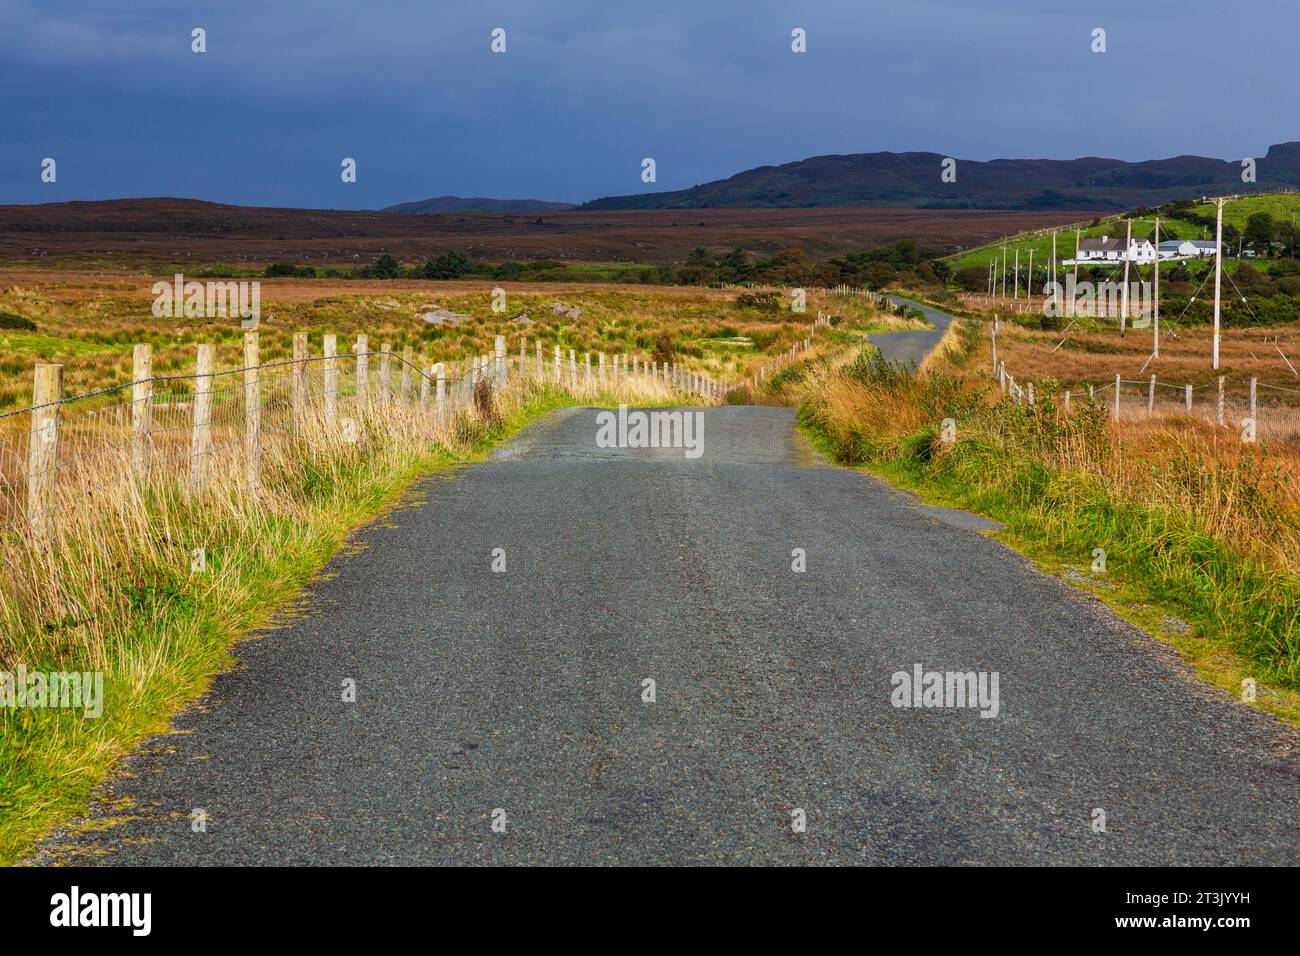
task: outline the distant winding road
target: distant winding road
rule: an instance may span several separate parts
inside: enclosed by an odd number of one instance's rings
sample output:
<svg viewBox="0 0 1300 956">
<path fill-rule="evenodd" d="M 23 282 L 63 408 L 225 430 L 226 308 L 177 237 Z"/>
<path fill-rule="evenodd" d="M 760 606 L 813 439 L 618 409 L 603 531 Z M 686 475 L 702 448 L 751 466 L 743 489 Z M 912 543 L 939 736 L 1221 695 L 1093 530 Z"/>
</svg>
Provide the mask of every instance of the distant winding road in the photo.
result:
<svg viewBox="0 0 1300 956">
<path fill-rule="evenodd" d="M 959 319 L 947 313 L 897 295 L 890 295 L 889 299 L 894 302 L 921 310 L 934 328 L 929 330 L 916 330 L 870 334 L 868 338 L 879 350 L 883 358 L 890 362 L 913 363 L 919 366 L 932 349 L 936 347 L 952 322 Z"/>
</svg>

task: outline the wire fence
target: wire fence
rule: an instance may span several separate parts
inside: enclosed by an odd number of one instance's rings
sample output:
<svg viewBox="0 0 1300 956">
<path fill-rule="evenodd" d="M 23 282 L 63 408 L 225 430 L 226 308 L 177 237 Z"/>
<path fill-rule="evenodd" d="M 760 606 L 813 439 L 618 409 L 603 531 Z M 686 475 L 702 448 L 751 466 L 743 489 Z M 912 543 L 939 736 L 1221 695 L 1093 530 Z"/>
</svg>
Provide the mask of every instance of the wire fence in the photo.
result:
<svg viewBox="0 0 1300 956">
<path fill-rule="evenodd" d="M 583 355 L 521 338 L 518 354 L 507 354 L 505 336 L 498 336 L 494 353 L 424 366 L 415 364 L 411 351 L 371 350 L 364 335 L 348 355 L 338 355 L 335 336 L 325 336 L 324 355 L 308 356 L 306 334 L 295 336 L 294 359 L 262 364 L 258 360 L 257 332 L 245 334 L 243 367 L 218 371 L 214 369 L 215 346 L 199 345 L 194 374 L 152 376 L 149 346 L 135 347 L 133 382 L 72 396 L 61 395 L 62 366 L 37 365 L 32 406 L 0 414 L 0 531 L 19 529 L 42 534 L 73 510 L 96 507 L 96 499 L 126 482 L 181 481 L 192 495 L 202 494 L 219 468 L 242 468 L 248 488 L 257 490 L 263 453 L 275 436 L 292 436 L 313 429 L 352 443 L 363 429 L 376 425 L 421 436 L 479 408 L 484 395 L 521 379 L 583 393 L 631 380 L 709 399 L 720 396 L 724 389 L 707 376 L 671 362 L 660 363 L 632 353 Z"/>
<path fill-rule="evenodd" d="M 1244 443 L 1266 439 L 1300 444 L 1300 405 L 1279 400 L 1289 395 L 1300 399 L 1300 389 L 1259 382 L 1256 376 L 1242 381 L 1219 375 L 1210 382 L 1177 384 L 1159 381 L 1155 373 L 1144 379 L 1124 379 L 1119 374 L 1108 383 L 1036 394 L 1034 382 L 1019 383 L 1000 360 L 995 372 L 1001 389 L 1011 400 L 1032 406 L 1047 397 L 1068 413 L 1075 404 L 1085 403 L 1105 408 L 1114 421 L 1138 420 L 1174 416 L 1186 416 L 1237 431 Z M 1262 391 L 1267 399 L 1260 401 Z"/>
</svg>

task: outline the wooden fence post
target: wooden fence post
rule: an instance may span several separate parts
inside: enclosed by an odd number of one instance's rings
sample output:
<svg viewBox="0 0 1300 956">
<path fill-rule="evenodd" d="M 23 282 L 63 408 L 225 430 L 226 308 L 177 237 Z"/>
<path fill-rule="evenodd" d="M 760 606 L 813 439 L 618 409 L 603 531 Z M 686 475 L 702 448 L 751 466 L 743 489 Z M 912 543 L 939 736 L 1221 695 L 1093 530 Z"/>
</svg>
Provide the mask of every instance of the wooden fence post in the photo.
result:
<svg viewBox="0 0 1300 956">
<path fill-rule="evenodd" d="M 407 345 L 403 350 L 400 380 L 400 395 L 404 404 L 409 402 L 412 385 L 413 346 Z"/>
<path fill-rule="evenodd" d="M 1064 409 L 1067 414 L 1071 411 L 1071 392 L 1067 390 L 1064 394 Z"/>
<path fill-rule="evenodd" d="M 542 381 L 544 377 L 543 349 L 541 339 L 535 340 L 535 353 L 536 375 L 538 382 Z"/>
<path fill-rule="evenodd" d="M 1154 415 L 1154 405 L 1156 389 L 1156 375 L 1153 373 L 1150 377 L 1147 413 L 1149 418 Z"/>
<path fill-rule="evenodd" d="M 433 371 L 436 378 L 436 412 L 440 419 L 444 413 L 444 409 L 446 397 L 446 367 L 445 363 L 436 363 L 433 367 Z"/>
<path fill-rule="evenodd" d="M 508 372 L 506 356 L 506 339 L 504 335 L 496 335 L 495 340 L 496 384 L 497 389 L 504 389 L 508 381 Z"/>
<path fill-rule="evenodd" d="M 293 423 L 300 426 L 305 419 L 309 369 L 308 358 L 308 338 L 306 332 L 296 332 L 293 337 L 293 361 L 291 381 L 291 402 Z"/>
<path fill-rule="evenodd" d="M 391 397 L 391 345 L 384 342 L 381 346 L 379 377 L 379 395 L 381 407 L 387 404 Z"/>
<path fill-rule="evenodd" d="M 1029 406 L 1035 406 L 1035 396 L 1034 385 L 1032 381 L 1028 383 L 1027 400 Z"/>
<path fill-rule="evenodd" d="M 1113 409 L 1112 416 L 1113 420 L 1118 421 L 1120 414 L 1121 386 L 1122 388 L 1121 376 L 1117 373 L 1115 379 L 1113 402 Z"/>
<path fill-rule="evenodd" d="M 1252 430 L 1257 438 L 1258 437 L 1259 425 L 1257 417 L 1257 376 L 1252 376 L 1250 380 L 1249 405 L 1249 414 Z"/>
<path fill-rule="evenodd" d="M 606 362 L 605 353 L 599 351 L 598 356 L 598 375 L 600 384 L 603 386 L 606 380 Z"/>
<path fill-rule="evenodd" d="M 210 466 L 212 438 L 210 429 L 213 391 L 214 345 L 201 343 L 197 350 L 196 374 L 194 387 L 193 424 L 191 447 L 190 488 L 192 496 L 202 494 L 207 488 Z"/>
<path fill-rule="evenodd" d="M 52 528 L 52 511 L 56 503 L 59 432 L 63 386 L 63 366 L 53 364 L 39 364 L 35 366 L 28 474 L 28 517 L 31 530 L 38 535 L 46 535 Z"/>
<path fill-rule="evenodd" d="M 1189 384 L 1185 386 L 1185 404 L 1187 413 L 1191 414 L 1193 410 L 1193 386 Z"/>
<path fill-rule="evenodd" d="M 337 359 L 337 335 L 327 333 L 324 337 L 324 410 L 327 424 L 332 429 L 336 421 L 337 415 L 338 374 Z"/>
<path fill-rule="evenodd" d="M 134 475 L 143 478 L 149 468 L 153 395 L 152 368 L 152 350 L 149 344 L 136 344 L 133 349 L 132 453 L 132 467 Z"/>
<path fill-rule="evenodd" d="M 260 485 L 261 457 L 260 430 L 261 415 L 260 362 L 259 333 L 254 331 L 244 333 L 244 372 L 246 425 L 245 450 L 247 484 L 250 492 L 256 492 Z"/>
<path fill-rule="evenodd" d="M 569 351 L 570 382 L 570 389 L 576 389 L 577 385 L 577 373 L 576 350 L 571 348 Z"/>
<path fill-rule="evenodd" d="M 518 367 L 519 371 L 519 376 L 521 380 L 525 378 L 526 374 L 526 360 L 527 356 L 526 345 L 526 336 L 521 335 Z"/>
<path fill-rule="evenodd" d="M 1218 379 L 1217 406 L 1217 425 L 1221 427 L 1225 425 L 1225 377 L 1221 375 Z"/>
<path fill-rule="evenodd" d="M 420 407 L 422 410 L 427 409 L 429 403 L 430 393 L 430 380 L 433 369 L 433 366 L 429 366 L 423 370 L 420 389 Z"/>
<path fill-rule="evenodd" d="M 358 413 L 364 411 L 368 403 L 368 335 L 358 335 L 355 346 L 356 356 L 356 404 Z"/>
</svg>

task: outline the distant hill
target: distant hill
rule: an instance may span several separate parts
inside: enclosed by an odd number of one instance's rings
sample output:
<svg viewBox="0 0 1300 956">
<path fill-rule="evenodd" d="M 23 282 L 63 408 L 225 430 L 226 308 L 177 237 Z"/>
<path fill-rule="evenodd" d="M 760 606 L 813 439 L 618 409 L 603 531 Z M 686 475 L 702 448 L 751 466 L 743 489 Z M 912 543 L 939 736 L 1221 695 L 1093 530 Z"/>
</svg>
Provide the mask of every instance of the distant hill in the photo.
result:
<svg viewBox="0 0 1300 956">
<path fill-rule="evenodd" d="M 531 199 L 495 199 L 476 197 L 439 196 L 424 200 L 402 203 L 386 207 L 380 211 L 420 214 L 440 214 L 470 212 L 556 212 L 574 208 L 573 204 L 553 202 Z"/>
<path fill-rule="evenodd" d="M 1243 184 L 1241 160 L 1230 161 L 1194 156 L 1136 162 L 1090 157 L 1071 160 L 957 160 L 955 183 L 941 181 L 942 154 L 927 152 L 888 152 L 819 156 L 778 166 L 764 166 L 685 190 L 600 198 L 581 206 L 585 210 L 740 208 L 798 208 L 880 206 L 941 209 L 1120 210 L 1177 199 L 1194 199 L 1204 195 L 1258 191 L 1300 186 L 1300 141 L 1271 146 L 1265 156 L 1257 159 L 1257 183 Z"/>
</svg>

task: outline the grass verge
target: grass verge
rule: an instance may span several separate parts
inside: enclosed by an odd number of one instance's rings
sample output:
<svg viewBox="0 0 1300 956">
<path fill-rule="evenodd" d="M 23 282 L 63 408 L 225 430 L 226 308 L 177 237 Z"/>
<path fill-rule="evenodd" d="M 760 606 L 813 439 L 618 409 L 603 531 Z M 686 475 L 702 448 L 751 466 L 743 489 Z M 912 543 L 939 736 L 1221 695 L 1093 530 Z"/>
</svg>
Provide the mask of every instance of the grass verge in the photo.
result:
<svg viewBox="0 0 1300 956">
<path fill-rule="evenodd" d="M 786 398 L 800 406 L 800 420 L 822 449 L 842 464 L 862 467 L 935 503 L 970 510 L 1004 523 L 1000 538 L 1044 569 L 1093 592 L 1119 614 L 1176 647 L 1205 680 L 1242 698 L 1244 680 L 1255 680 L 1258 705 L 1294 723 L 1300 722 L 1300 575 L 1296 574 L 1295 549 L 1300 536 L 1294 462 L 1286 448 L 1244 446 L 1198 423 L 1177 420 L 1111 424 L 1102 411 L 1085 406 L 1066 415 L 1048 396 L 1032 407 L 1001 401 L 997 389 L 967 367 L 979 333 L 967 326 L 965 344 L 915 378 L 865 352 L 851 362 L 811 370 L 790 388 Z M 1092 571 L 1100 550 L 1105 552 L 1105 573 Z M 944 420 L 956 431 L 955 441 L 944 441 Z"/>
</svg>

